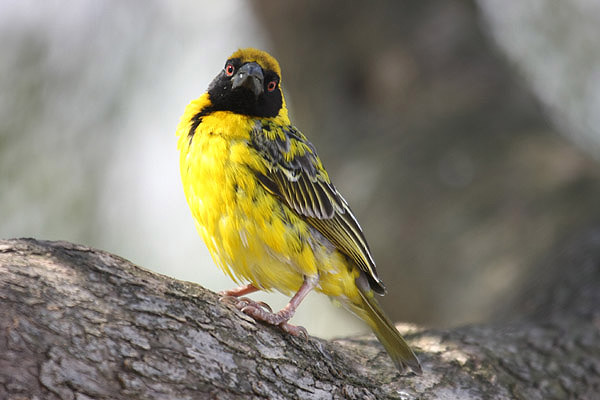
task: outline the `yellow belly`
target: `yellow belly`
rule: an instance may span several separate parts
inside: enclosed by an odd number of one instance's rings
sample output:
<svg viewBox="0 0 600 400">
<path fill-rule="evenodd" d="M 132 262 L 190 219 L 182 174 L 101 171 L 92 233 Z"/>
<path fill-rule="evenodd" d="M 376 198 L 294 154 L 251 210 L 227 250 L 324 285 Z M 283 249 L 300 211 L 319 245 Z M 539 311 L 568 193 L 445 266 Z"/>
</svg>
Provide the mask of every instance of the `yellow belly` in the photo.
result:
<svg viewBox="0 0 600 400">
<path fill-rule="evenodd" d="M 250 166 L 255 169 L 262 167 L 254 164 L 256 156 L 244 137 L 232 137 L 226 133 L 204 128 L 195 134 L 191 144 L 181 147 L 180 167 L 186 197 L 198 229 L 217 265 L 237 282 L 250 282 L 260 288 L 267 290 L 275 289 L 287 295 L 298 290 L 306 276 L 320 276 L 317 290 L 334 297 L 356 297 L 354 280 L 358 273 L 332 245 L 277 198 L 265 190 L 256 179 Z"/>
</svg>

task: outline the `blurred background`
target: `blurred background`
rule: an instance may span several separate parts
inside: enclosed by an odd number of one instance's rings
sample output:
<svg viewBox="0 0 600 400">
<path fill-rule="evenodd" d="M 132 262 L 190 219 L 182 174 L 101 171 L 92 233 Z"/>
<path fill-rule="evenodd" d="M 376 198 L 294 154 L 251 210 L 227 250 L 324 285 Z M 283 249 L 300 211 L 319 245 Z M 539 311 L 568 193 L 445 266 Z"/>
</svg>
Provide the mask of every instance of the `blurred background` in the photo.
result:
<svg viewBox="0 0 600 400">
<path fill-rule="evenodd" d="M 107 250 L 155 271 L 220 291 L 235 286 L 214 265 L 195 229 L 180 183 L 174 130 L 188 101 L 200 96 L 234 49 L 250 46 L 266 49 L 279 59 L 292 120 L 315 144 L 333 180 L 350 203 L 370 242 L 379 272 L 389 291 L 381 302 L 393 319 L 440 327 L 493 320 L 541 270 L 537 268 L 560 243 L 600 219 L 600 2 L 588 0 L 549 3 L 542 0 L 500 1 L 375 1 L 364 3 L 333 1 L 282 2 L 227 0 L 217 2 L 84 0 L 68 4 L 59 1 L 1 0 L 0 11 L 0 236 L 73 241 Z M 319 337 L 346 336 L 366 329 L 319 294 L 312 294 L 293 320 Z M 257 295 L 277 308 L 285 305 L 286 297 Z"/>
</svg>

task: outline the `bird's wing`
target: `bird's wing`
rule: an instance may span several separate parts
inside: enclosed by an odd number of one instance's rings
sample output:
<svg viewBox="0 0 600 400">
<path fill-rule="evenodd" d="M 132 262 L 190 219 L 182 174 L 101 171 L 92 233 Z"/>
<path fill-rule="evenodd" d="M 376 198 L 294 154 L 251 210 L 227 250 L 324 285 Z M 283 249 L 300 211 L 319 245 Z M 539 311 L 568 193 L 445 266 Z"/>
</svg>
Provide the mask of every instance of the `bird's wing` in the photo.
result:
<svg viewBox="0 0 600 400">
<path fill-rule="evenodd" d="M 313 146 L 302 133 L 291 126 L 283 127 L 263 123 L 254 130 L 251 139 L 251 145 L 266 162 L 266 172 L 256 172 L 257 178 L 264 187 L 282 200 L 308 223 L 316 229 L 366 273 L 373 290 L 378 293 L 384 293 L 385 289 L 377 274 L 370 250 L 359 224 L 345 200 L 331 182 Z"/>
</svg>

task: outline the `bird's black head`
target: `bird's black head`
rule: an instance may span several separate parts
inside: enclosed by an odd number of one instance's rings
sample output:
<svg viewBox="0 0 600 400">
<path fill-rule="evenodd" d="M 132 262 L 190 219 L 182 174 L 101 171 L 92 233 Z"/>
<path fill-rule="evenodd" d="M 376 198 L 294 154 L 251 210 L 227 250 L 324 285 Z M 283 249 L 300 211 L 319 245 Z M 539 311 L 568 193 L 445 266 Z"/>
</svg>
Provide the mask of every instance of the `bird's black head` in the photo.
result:
<svg viewBox="0 0 600 400">
<path fill-rule="evenodd" d="M 240 114 L 256 117 L 274 117 L 278 115 L 283 105 L 283 97 L 280 87 L 280 73 L 279 66 L 273 57 L 264 52 L 253 49 L 244 49 L 235 53 L 227 61 L 223 69 L 210 84 L 208 91 L 212 105 L 211 111 L 229 111 Z"/>
</svg>

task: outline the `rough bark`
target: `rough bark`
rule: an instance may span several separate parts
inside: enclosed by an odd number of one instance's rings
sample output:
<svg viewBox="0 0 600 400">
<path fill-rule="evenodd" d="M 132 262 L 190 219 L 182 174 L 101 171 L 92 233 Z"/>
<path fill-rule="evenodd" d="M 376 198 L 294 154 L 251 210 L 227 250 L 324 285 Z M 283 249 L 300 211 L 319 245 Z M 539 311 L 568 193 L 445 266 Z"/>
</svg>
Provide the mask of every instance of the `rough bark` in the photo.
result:
<svg viewBox="0 0 600 400">
<path fill-rule="evenodd" d="M 155 399 L 248 399 L 260 398 L 341 399 L 520 398 L 524 399 L 591 398 L 600 391 L 600 320 L 597 306 L 600 302 L 600 233 L 596 232 L 552 262 L 557 268 L 547 268 L 548 275 L 566 277 L 541 283 L 530 314 L 515 322 L 465 327 L 447 331 L 404 329 L 407 339 L 417 350 L 424 367 L 423 377 L 399 376 L 381 346 L 372 336 L 331 341 L 295 338 L 256 322 L 217 300 L 219 296 L 197 285 L 155 274 L 108 253 L 75 244 L 21 239 L 0 241 L 0 399 L 113 399 L 128 398 Z"/>
</svg>

